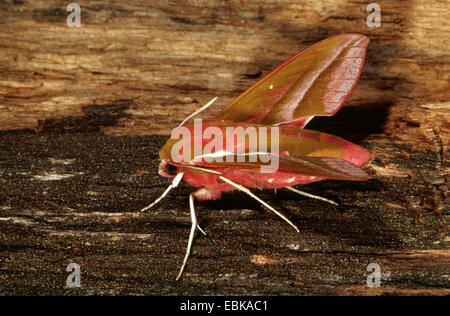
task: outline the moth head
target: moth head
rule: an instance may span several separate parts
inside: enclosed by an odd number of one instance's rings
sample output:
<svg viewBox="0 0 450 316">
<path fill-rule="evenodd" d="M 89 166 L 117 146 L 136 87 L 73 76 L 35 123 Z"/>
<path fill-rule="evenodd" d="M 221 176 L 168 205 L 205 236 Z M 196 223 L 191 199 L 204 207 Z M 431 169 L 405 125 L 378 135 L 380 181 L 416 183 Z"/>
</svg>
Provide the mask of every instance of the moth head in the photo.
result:
<svg viewBox="0 0 450 316">
<path fill-rule="evenodd" d="M 168 162 L 166 159 L 162 159 L 160 163 L 158 169 L 158 174 L 165 177 L 172 178 L 176 176 L 177 172 L 177 168 L 169 163 Z"/>
</svg>

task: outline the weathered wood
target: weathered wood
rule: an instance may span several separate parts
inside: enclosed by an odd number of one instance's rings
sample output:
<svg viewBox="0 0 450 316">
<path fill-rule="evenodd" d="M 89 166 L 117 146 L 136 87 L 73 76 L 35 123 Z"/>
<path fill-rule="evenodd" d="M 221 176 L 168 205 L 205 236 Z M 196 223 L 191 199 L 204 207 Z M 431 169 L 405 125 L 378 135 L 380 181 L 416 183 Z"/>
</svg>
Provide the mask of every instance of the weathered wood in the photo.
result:
<svg viewBox="0 0 450 316">
<path fill-rule="evenodd" d="M 371 39 L 366 64 L 359 84 L 347 104 L 376 113 L 384 112 L 386 121 L 394 121 L 397 108 L 425 115 L 420 106 L 431 103 L 448 108 L 450 23 L 445 13 L 448 9 L 448 1 L 381 1 L 382 23 L 380 28 L 369 28 L 366 24 L 367 4 L 356 1 L 335 2 L 330 0 L 321 2 L 277 1 L 175 1 L 81 1 L 81 28 L 71 28 L 66 25 L 66 1 L 3 1 L 1 7 L 0 61 L 1 129 L 45 129 L 52 122 L 69 117 L 87 117 L 85 106 L 120 104 L 128 106 L 118 124 L 104 126 L 105 133 L 117 135 L 169 134 L 172 126 L 212 97 L 219 96 L 218 107 L 225 105 L 266 73 L 286 59 L 314 42 L 336 34 L 356 31 L 366 34 Z"/>
<path fill-rule="evenodd" d="M 377 157 L 367 168 L 375 179 L 363 183 L 330 181 L 303 186 L 303 190 L 337 200 L 340 206 L 304 198 L 285 190 L 257 192 L 261 197 L 284 213 L 300 227 L 299 235 L 282 220 L 238 192 L 225 194 L 220 201 L 197 203 L 198 219 L 208 236 L 198 234 L 184 276 L 180 282 L 173 281 L 183 258 L 189 230 L 188 194 L 193 190 L 183 184 L 149 212 L 143 214 L 137 211 L 159 195 L 170 181 L 157 175 L 157 150 L 166 139 L 160 136 L 105 136 L 89 133 L 44 134 L 24 133 L 5 133 L 0 137 L 1 205 L 0 228 L 0 293 L 5 294 L 310 294 L 448 294 L 448 270 L 450 262 L 447 233 L 449 216 L 448 201 L 436 200 L 439 196 L 443 199 L 445 180 L 437 174 L 436 165 L 440 163 L 439 155 L 431 151 L 419 151 L 381 136 L 371 136 L 363 144 L 373 150 Z M 82 273 L 82 290 L 66 289 L 67 265 L 72 262 L 80 264 Z M 382 288 L 368 288 L 366 266 L 372 262 L 380 264 L 382 273 Z"/>
<path fill-rule="evenodd" d="M 15 1 L 0 2 L 0 152 L 0 294 L 225 294 L 448 295 L 450 254 L 448 232 L 450 211 L 448 202 L 450 125 L 449 74 L 450 70 L 448 1 L 381 1 L 382 27 L 370 29 L 365 24 L 367 2 L 236 1 L 78 1 L 82 11 L 80 29 L 66 26 L 66 1 Z M 227 193 L 221 201 L 198 203 L 198 217 L 208 236 L 198 235 L 181 283 L 174 280 L 185 251 L 189 227 L 187 196 L 193 189 L 183 185 L 150 212 L 142 215 L 138 210 L 160 194 L 169 181 L 157 175 L 158 150 L 166 138 L 149 134 L 165 135 L 186 116 L 216 95 L 220 101 L 207 113 L 215 112 L 288 57 L 320 39 L 346 32 L 365 33 L 371 40 L 361 80 L 344 109 L 332 118 L 316 118 L 308 127 L 336 134 L 361 144 L 373 151 L 375 159 L 366 168 L 375 179 L 362 183 L 328 181 L 305 186 L 301 189 L 339 201 L 339 207 L 299 197 L 291 192 L 259 192 L 260 197 L 275 205 L 301 228 L 299 235 L 282 221 L 239 193 Z M 81 264 L 83 289 L 66 289 L 66 266 L 71 262 Z M 382 288 L 368 288 L 366 266 L 373 261 L 382 268 Z"/>
</svg>

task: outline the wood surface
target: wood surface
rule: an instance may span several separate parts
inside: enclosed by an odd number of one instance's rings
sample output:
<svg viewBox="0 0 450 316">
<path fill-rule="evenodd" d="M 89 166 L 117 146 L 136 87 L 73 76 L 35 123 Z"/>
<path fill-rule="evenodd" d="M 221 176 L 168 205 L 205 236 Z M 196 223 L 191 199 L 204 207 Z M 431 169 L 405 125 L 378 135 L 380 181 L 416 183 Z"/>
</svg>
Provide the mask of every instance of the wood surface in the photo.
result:
<svg viewBox="0 0 450 316">
<path fill-rule="evenodd" d="M 114 295 L 125 294 L 191 295 L 219 294 L 224 295 L 449 295 L 449 186 L 450 102 L 449 93 L 450 53 L 449 1 L 381 1 L 381 27 L 369 28 L 366 23 L 368 1 L 216 1 L 78 1 L 81 7 L 81 28 L 66 26 L 68 1 L 0 1 L 0 209 L 0 294 Z M 300 50 L 326 37 L 348 32 L 366 34 L 371 40 L 360 82 L 342 110 L 332 118 L 315 118 L 307 127 L 341 136 L 371 150 L 376 158 L 365 168 L 374 178 L 366 182 L 324 181 L 299 188 L 338 201 L 339 207 L 301 197 L 285 190 L 254 192 L 299 224 L 300 234 L 246 196 L 236 192 L 227 194 L 219 201 L 196 203 L 199 220 L 207 235 L 197 234 L 192 254 L 181 282 L 174 281 L 185 250 L 190 224 L 187 195 L 194 190 L 183 184 L 151 211 L 143 214 L 137 211 L 158 196 L 170 181 L 157 175 L 158 151 L 174 126 L 216 95 L 220 98 L 204 117 L 223 107 L 267 73 Z M 67 264 L 77 262 L 82 268 L 82 289 L 66 288 Z M 367 265 L 371 262 L 380 264 L 382 274 L 381 287 L 367 287 Z"/>
</svg>

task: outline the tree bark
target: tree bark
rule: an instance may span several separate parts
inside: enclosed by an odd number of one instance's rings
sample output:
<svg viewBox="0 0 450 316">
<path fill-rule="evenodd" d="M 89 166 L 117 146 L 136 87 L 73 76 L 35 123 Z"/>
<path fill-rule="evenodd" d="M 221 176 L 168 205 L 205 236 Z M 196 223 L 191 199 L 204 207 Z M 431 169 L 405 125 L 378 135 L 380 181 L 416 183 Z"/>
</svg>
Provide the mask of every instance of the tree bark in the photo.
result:
<svg viewBox="0 0 450 316">
<path fill-rule="evenodd" d="M 217 0 L 167 1 L 77 1 L 81 8 L 81 27 L 67 27 L 67 1 L 10 1 L 0 2 L 0 116 L 0 294 L 143 294 L 178 295 L 182 294 L 357 295 L 449 295 L 448 274 L 450 259 L 448 230 L 450 212 L 448 198 L 450 126 L 449 74 L 450 70 L 450 26 L 446 14 L 448 1 L 381 1 L 381 27 L 369 28 L 366 24 L 367 4 L 357 1 L 221 1 Z M 254 192 L 292 219 L 300 228 L 300 234 L 253 201 L 236 192 L 225 194 L 221 200 L 196 204 L 199 221 L 207 236 L 198 234 L 182 282 L 173 281 L 183 258 L 189 230 L 188 195 L 193 189 L 183 184 L 146 214 L 137 211 L 161 194 L 170 181 L 157 175 L 158 151 L 174 127 L 215 95 L 220 100 L 202 116 L 207 116 L 222 108 L 268 72 L 299 51 L 326 37 L 349 32 L 363 33 L 371 39 L 360 82 L 342 110 L 332 118 L 316 118 L 307 126 L 359 143 L 373 152 L 375 158 L 366 168 L 374 178 L 366 182 L 325 181 L 304 186 L 300 189 L 338 201 L 339 207 L 301 197 L 285 190 Z M 68 289 L 66 266 L 73 261 L 82 268 L 82 289 Z M 376 262 L 381 268 L 381 287 L 367 287 L 367 264 Z"/>
</svg>

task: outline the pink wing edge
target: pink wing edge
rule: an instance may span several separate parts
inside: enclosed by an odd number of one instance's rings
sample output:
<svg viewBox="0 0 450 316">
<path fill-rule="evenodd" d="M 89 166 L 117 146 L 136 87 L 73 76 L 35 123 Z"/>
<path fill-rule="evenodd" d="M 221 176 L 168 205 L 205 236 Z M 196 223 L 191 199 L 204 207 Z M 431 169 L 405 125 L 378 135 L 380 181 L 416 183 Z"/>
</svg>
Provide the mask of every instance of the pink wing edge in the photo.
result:
<svg viewBox="0 0 450 316">
<path fill-rule="evenodd" d="M 336 108 L 329 116 L 331 116 L 338 112 L 347 99 L 350 95 L 356 86 L 361 73 L 363 67 L 366 54 L 366 48 L 370 42 L 369 38 L 364 35 L 356 33 L 347 33 L 326 38 L 307 47 L 290 58 L 285 61 L 254 84 L 234 100 L 228 105 L 219 111 L 214 117 L 218 115 L 224 111 L 254 88 L 264 81 L 267 78 L 280 70 L 297 58 L 302 55 L 305 51 L 311 49 L 325 41 L 330 40 L 334 38 L 342 38 L 349 41 L 356 38 L 360 38 L 359 42 L 362 42 L 363 52 L 362 57 L 362 62 L 360 66 L 357 74 L 352 85 L 340 103 Z M 293 127 L 304 128 L 309 121 L 314 117 L 312 116 L 308 117 L 304 117 L 294 121 L 282 124 L 279 126 L 288 126 Z"/>
</svg>

